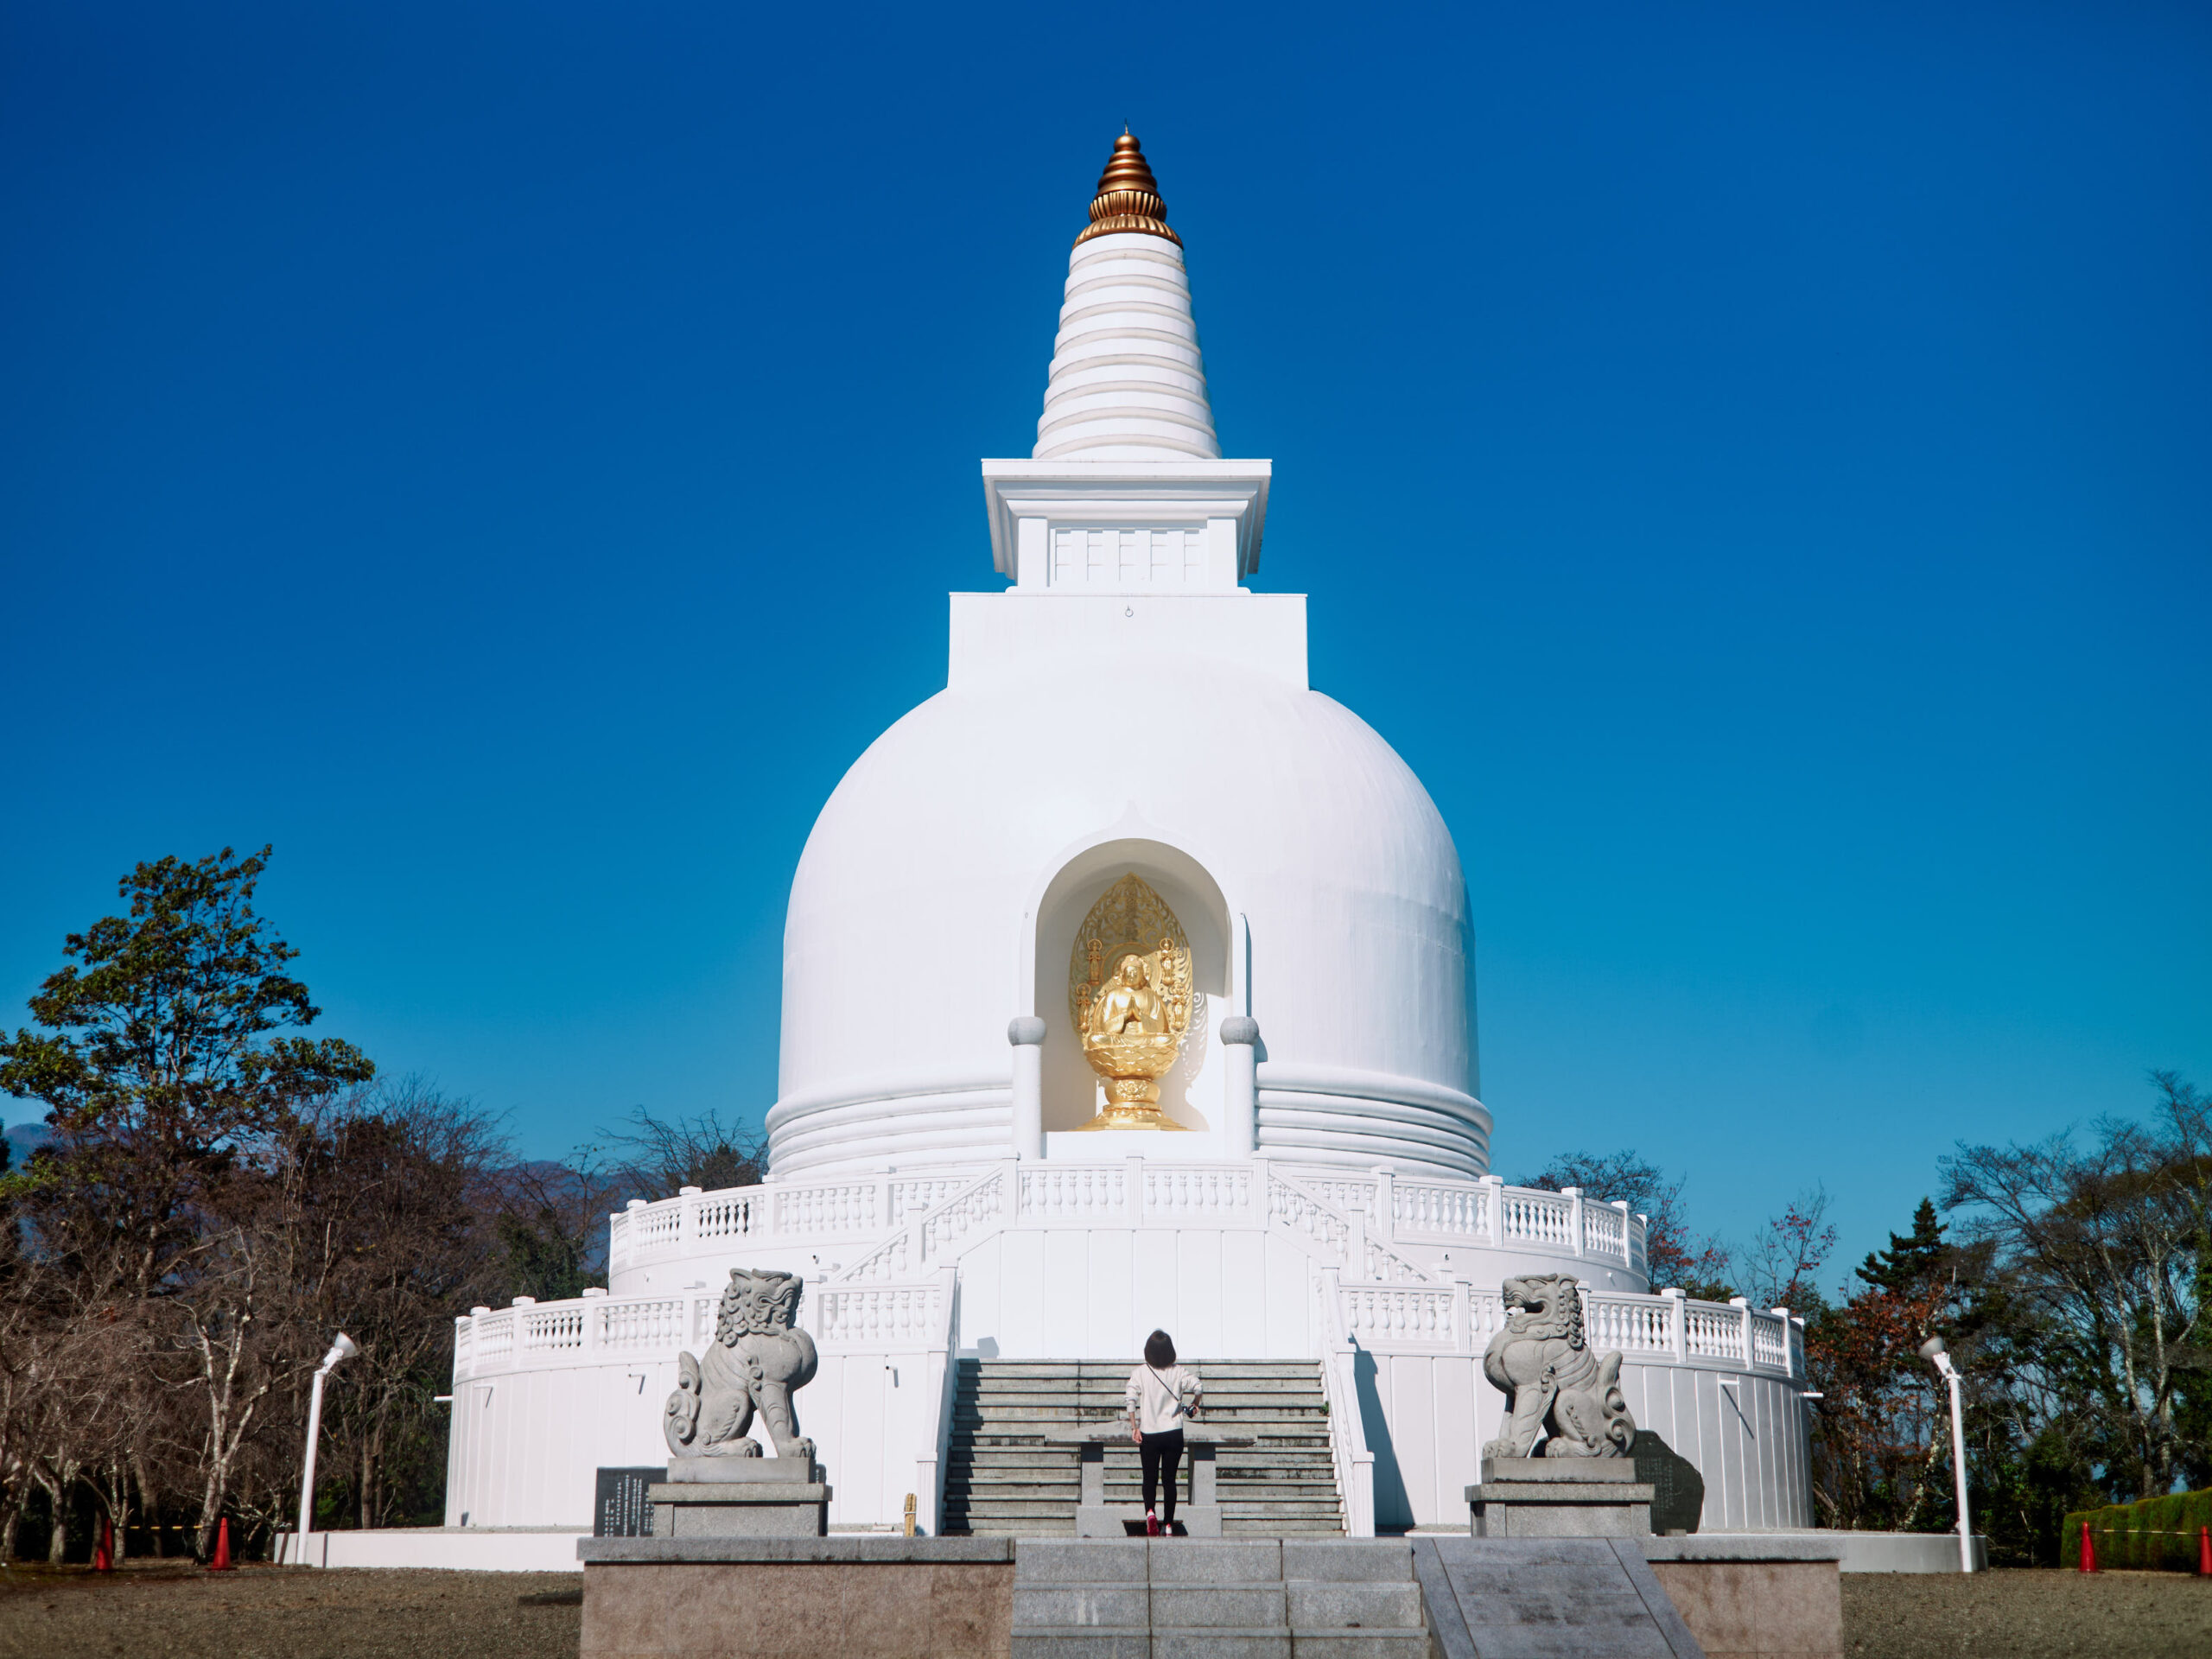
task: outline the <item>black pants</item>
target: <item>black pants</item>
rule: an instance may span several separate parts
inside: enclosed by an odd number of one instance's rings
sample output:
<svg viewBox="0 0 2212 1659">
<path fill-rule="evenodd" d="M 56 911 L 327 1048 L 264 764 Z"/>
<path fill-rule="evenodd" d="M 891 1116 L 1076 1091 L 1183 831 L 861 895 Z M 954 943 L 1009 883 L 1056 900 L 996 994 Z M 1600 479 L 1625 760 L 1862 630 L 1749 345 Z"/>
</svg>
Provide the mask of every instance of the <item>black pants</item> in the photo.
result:
<svg viewBox="0 0 2212 1659">
<path fill-rule="evenodd" d="M 1175 1510 L 1177 1474 L 1184 1450 L 1184 1433 L 1180 1428 L 1161 1433 L 1142 1434 L 1140 1448 L 1144 1507 L 1148 1513 L 1154 1509 L 1155 1492 L 1164 1476 L 1164 1502 L 1159 1508 L 1163 1524 L 1173 1522 Z"/>
</svg>

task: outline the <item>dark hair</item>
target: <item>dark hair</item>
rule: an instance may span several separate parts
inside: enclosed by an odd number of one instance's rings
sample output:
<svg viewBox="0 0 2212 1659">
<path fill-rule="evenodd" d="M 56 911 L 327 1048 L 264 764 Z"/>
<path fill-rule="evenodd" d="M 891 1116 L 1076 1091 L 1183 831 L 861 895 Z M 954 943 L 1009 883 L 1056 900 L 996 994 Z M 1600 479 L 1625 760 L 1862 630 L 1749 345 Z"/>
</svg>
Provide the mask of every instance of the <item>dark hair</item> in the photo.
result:
<svg viewBox="0 0 2212 1659">
<path fill-rule="evenodd" d="M 1147 1364 L 1155 1368 L 1171 1366 L 1176 1363 L 1176 1351 L 1172 1339 L 1165 1331 L 1155 1330 L 1145 1342 L 1144 1357 Z"/>
</svg>

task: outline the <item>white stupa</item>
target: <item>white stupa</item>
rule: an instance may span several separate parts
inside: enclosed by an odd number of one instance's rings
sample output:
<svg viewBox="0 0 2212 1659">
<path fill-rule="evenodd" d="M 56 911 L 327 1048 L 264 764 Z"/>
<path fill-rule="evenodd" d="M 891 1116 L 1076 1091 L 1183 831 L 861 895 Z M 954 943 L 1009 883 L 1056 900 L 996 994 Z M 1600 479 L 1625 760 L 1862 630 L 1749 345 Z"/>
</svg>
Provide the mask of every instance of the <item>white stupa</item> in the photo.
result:
<svg viewBox="0 0 2212 1659">
<path fill-rule="evenodd" d="M 1122 139 L 1074 249 L 1033 458 L 982 464 L 992 555 L 1004 592 L 952 594 L 948 688 L 896 723 L 853 766 L 823 809 L 798 867 L 786 932 L 779 1098 L 768 1120 L 777 1175 L 960 1162 L 997 1154 L 1077 1155 L 1058 1139 L 1093 1117 L 1099 1090 L 1067 1017 L 1070 942 L 1100 894 L 1132 872 L 1159 893 L 1187 931 L 1206 1026 L 1164 1091 L 1179 1157 L 1247 1156 L 1474 1178 L 1486 1173 L 1491 1118 L 1474 1095 L 1465 885 L 1450 834 L 1418 779 L 1376 733 L 1307 683 L 1305 596 L 1255 594 L 1271 463 L 1220 459 L 1181 254 L 1135 138 Z M 1258 1121 L 1217 1039 L 1234 1015 L 1258 1020 Z M 1006 1054 L 1009 1021 L 1041 1020 L 1041 1097 L 1026 1095 Z M 927 979 L 927 995 L 855 995 L 913 973 Z M 1156 1135 L 1113 1151 L 1157 1152 Z"/>
<path fill-rule="evenodd" d="M 1517 1190 L 1488 1175 L 1491 1115 L 1478 1098 L 1466 890 L 1452 836 L 1419 780 L 1380 735 L 1307 682 L 1305 596 L 1256 592 L 1271 464 L 1220 456 L 1180 244 L 1135 137 L 1122 137 L 1075 244 L 1033 454 L 982 464 L 995 591 L 951 594 L 947 687 L 896 722 L 855 761 L 821 812 L 793 878 L 785 936 L 779 1097 L 767 1116 L 772 1173 L 760 1188 L 673 1194 L 612 1217 L 609 1293 L 465 1318 L 457 1334 L 448 1523 L 477 1529 L 588 1522 L 595 1468 L 654 1462 L 677 1351 L 710 1340 L 716 1294 L 734 1266 L 800 1272 L 823 1371 L 798 1403 L 835 1488 L 834 1525 L 894 1526 L 910 1493 L 923 1530 L 975 1521 L 973 1425 L 955 1393 L 988 1386 L 990 1366 L 1127 1363 L 1156 1325 L 1198 1365 L 1252 1361 L 1307 1379 L 1328 1442 L 1332 1524 L 1353 1534 L 1457 1519 L 1501 1401 L 1479 1372 L 1508 1274 L 1567 1273 L 1581 1280 L 1592 1346 L 1622 1351 L 1630 1408 L 1704 1472 L 1708 1526 L 1808 1525 L 1801 1330 L 1789 1314 L 1650 1294 L 1641 1218 L 1599 1195 Z"/>
</svg>

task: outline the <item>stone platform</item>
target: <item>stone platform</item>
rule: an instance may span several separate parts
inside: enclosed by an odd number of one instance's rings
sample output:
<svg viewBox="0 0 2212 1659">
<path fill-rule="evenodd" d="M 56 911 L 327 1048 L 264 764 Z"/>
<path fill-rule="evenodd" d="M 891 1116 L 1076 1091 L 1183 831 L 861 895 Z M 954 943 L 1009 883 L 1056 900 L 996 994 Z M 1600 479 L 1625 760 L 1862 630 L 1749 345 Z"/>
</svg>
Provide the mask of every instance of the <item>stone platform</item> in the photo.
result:
<svg viewBox="0 0 2212 1659">
<path fill-rule="evenodd" d="M 1493 1538 L 1647 1537 L 1651 1534 L 1650 1514 L 1656 1487 L 1638 1480 L 1636 1463 L 1626 1459 L 1484 1459 L 1481 1482 L 1465 1488 L 1472 1536 Z"/>
<path fill-rule="evenodd" d="M 577 1544 L 585 1574 L 581 1659 L 707 1659 L 739 1652 L 777 1659 L 1841 1659 L 1836 1542 L 1800 1534 L 1647 1539 L 1484 1539 L 1445 1535 L 1383 1540 L 1022 1540 L 842 1535 L 823 1538 L 584 1538 Z"/>
<path fill-rule="evenodd" d="M 798 1537 L 826 1535 L 830 1488 L 823 1479 L 820 1466 L 810 1459 L 710 1457 L 672 1459 L 667 1466 L 668 1480 L 647 1486 L 656 1538 Z"/>
<path fill-rule="evenodd" d="M 578 1542 L 584 1591 L 579 1655 L 587 1659 L 721 1659 L 735 1653 L 791 1659 L 1002 1659 L 1008 1655 L 1015 1566 L 1012 1540 L 842 1535 L 820 1538 L 721 1537 L 584 1538 Z"/>
</svg>

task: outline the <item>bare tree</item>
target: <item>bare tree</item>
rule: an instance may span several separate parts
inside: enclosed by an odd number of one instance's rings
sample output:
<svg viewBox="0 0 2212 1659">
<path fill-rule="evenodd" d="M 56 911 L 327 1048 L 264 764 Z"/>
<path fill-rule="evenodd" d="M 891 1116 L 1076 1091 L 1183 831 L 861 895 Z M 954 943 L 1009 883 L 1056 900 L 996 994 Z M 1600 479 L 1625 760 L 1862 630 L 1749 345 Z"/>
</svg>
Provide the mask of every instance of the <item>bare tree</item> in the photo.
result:
<svg viewBox="0 0 2212 1659">
<path fill-rule="evenodd" d="M 497 1224 L 498 1171 L 505 1152 L 491 1121 L 469 1103 L 445 1097 L 420 1079 L 409 1079 L 359 1101 L 327 1135 L 323 1213 L 334 1241 L 331 1274 L 320 1298 L 325 1324 L 353 1334 L 361 1351 L 327 1408 L 337 1469 L 352 1468 L 359 1525 L 383 1524 L 392 1500 L 387 1464 L 395 1446 L 442 1442 L 446 1420 L 434 1400 L 449 1373 L 454 1315 L 497 1294 L 505 1264 Z"/>
<path fill-rule="evenodd" d="M 686 1185 L 712 1190 L 758 1185 L 767 1171 L 766 1134 L 741 1123 L 726 1121 L 712 1108 L 692 1117 L 659 1118 L 641 1106 L 634 1109 L 619 1128 L 601 1132 L 613 1154 L 608 1175 L 637 1188 L 636 1195 L 652 1198 L 671 1196 Z"/>
<path fill-rule="evenodd" d="M 1574 1187 L 1603 1202 L 1626 1201 L 1631 1211 L 1647 1216 L 1646 1251 L 1649 1276 L 1654 1284 L 1683 1287 L 1694 1297 L 1726 1300 L 1735 1293 L 1723 1281 L 1730 1271 L 1730 1253 L 1718 1240 L 1691 1232 L 1683 1200 L 1684 1178 L 1670 1178 L 1631 1149 L 1603 1155 L 1574 1151 L 1556 1155 L 1541 1172 L 1525 1179 L 1524 1185 L 1554 1192 Z"/>
<path fill-rule="evenodd" d="M 1837 1243 L 1838 1230 L 1826 1220 L 1831 1200 L 1822 1186 L 1815 1186 L 1795 1198 L 1781 1215 L 1771 1218 L 1740 1254 L 1739 1268 L 1748 1300 L 1759 1307 L 1786 1306 L 1800 1313 L 1808 1313 L 1826 1304 L 1816 1277 Z"/>
<path fill-rule="evenodd" d="M 1943 1162 L 1947 1206 L 1966 1206 L 1967 1235 L 1993 1247 L 1995 1264 L 2029 1317 L 2040 1320 L 2048 1332 L 2037 1365 L 2103 1421 L 2113 1459 L 2132 1466 L 2140 1497 L 2169 1491 L 2187 1452 L 2176 1418 L 2179 1390 L 2205 1361 L 2204 1302 L 2208 1240 L 2212 1240 L 2212 1103 L 2172 1072 L 2156 1072 L 2157 1105 L 2147 1122 L 2101 1119 L 2085 1146 L 2069 1132 L 2031 1146 L 1964 1147 Z"/>
</svg>

